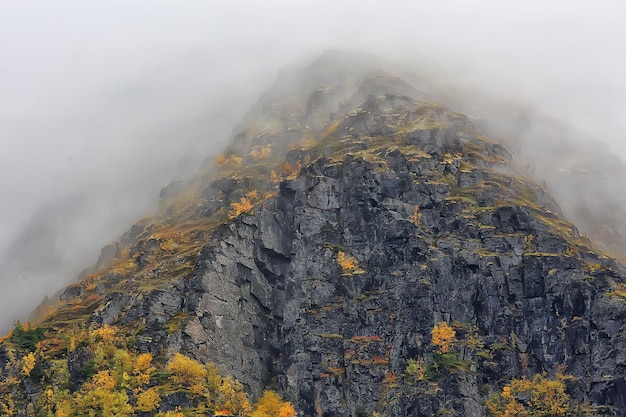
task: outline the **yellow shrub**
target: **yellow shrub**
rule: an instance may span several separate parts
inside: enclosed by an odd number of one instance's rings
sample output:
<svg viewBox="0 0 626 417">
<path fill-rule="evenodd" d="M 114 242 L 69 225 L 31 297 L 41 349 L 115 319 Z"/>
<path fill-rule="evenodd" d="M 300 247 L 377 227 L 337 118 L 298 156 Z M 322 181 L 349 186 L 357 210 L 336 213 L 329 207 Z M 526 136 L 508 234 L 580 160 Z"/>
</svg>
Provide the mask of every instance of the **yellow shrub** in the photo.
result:
<svg viewBox="0 0 626 417">
<path fill-rule="evenodd" d="M 218 395 L 214 405 L 216 409 L 223 410 L 228 410 L 232 415 L 239 416 L 249 416 L 251 411 L 251 406 L 241 383 L 228 376 L 222 380 L 221 384 L 218 390 Z"/>
<path fill-rule="evenodd" d="M 90 336 L 95 339 L 99 339 L 106 343 L 114 343 L 116 335 L 118 331 L 116 327 L 107 325 L 106 324 L 100 328 L 95 329 L 91 331 Z"/>
<path fill-rule="evenodd" d="M 154 388 L 150 388 L 142 393 L 138 395 L 137 399 L 136 410 L 144 412 L 149 412 L 155 410 L 159 405 L 161 401 L 161 398 L 158 393 Z"/>
<path fill-rule="evenodd" d="M 337 260 L 339 264 L 344 270 L 355 269 L 357 266 L 356 260 L 355 258 L 351 256 L 347 256 L 344 251 L 339 251 L 337 255 Z"/>
<path fill-rule="evenodd" d="M 22 358 L 22 371 L 26 376 L 30 376 L 31 371 L 33 370 L 35 366 L 36 360 L 34 353 L 32 353 L 32 352 Z"/>
<path fill-rule="evenodd" d="M 363 273 L 364 271 L 358 268 L 358 263 L 355 257 L 346 255 L 346 253 L 342 251 L 337 251 L 337 261 L 340 266 L 342 270 L 342 275 L 349 275 L 357 273 Z"/>
<path fill-rule="evenodd" d="M 207 370 L 202 364 L 195 360 L 178 353 L 177 352 L 167 366 L 167 372 L 171 374 L 171 377 L 174 382 L 187 386 L 191 386 L 197 384 L 201 384 L 205 382 L 207 374 Z"/>
<path fill-rule="evenodd" d="M 486 404 L 489 414 L 496 417 L 518 416 L 523 417 L 539 416 L 562 417 L 572 415 L 573 411 L 569 397 L 565 392 L 565 385 L 563 379 L 548 379 L 538 373 L 532 380 L 525 378 L 513 380 L 503 388 L 501 393 L 494 394 L 487 400 Z M 521 395 L 527 399 L 523 403 L 517 400 Z"/>
<path fill-rule="evenodd" d="M 110 372 L 112 371 L 100 371 L 92 377 L 91 384 L 90 382 L 91 387 L 99 388 L 103 388 L 107 390 L 111 390 L 116 387 L 116 383 L 115 376 Z"/>
<path fill-rule="evenodd" d="M 113 367 L 118 373 L 122 374 L 127 373 L 127 374 L 132 373 L 133 365 L 133 359 L 128 351 L 124 349 L 117 349 L 113 356 L 113 360 L 112 361 Z"/>
<path fill-rule="evenodd" d="M 150 381 L 150 376 L 156 369 L 152 364 L 152 354 L 148 353 L 143 353 L 137 357 L 133 366 L 133 372 L 136 377 L 137 384 L 141 386 L 148 384 Z"/>
<path fill-rule="evenodd" d="M 414 378 L 414 380 L 420 381 L 424 379 L 425 375 L 426 368 L 425 363 L 423 358 L 419 358 L 418 360 L 413 359 L 409 359 L 407 364 L 406 373 Z"/>
<path fill-rule="evenodd" d="M 258 401 L 252 414 L 252 417 L 295 417 L 296 413 L 291 403 L 282 400 L 276 392 L 270 390 L 266 390 L 263 395 Z"/>
<path fill-rule="evenodd" d="M 435 325 L 432 331 L 432 343 L 440 347 L 440 351 L 443 353 L 447 353 L 449 350 L 453 342 L 456 335 L 456 331 L 445 322 L 440 322 L 439 324 Z"/>
<path fill-rule="evenodd" d="M 242 197 L 239 203 L 235 202 L 231 202 L 231 207 L 229 211 L 229 218 L 233 219 L 241 215 L 241 214 L 250 212 L 254 207 L 254 206 L 247 197 Z"/>
<path fill-rule="evenodd" d="M 136 374 L 144 372 L 153 372 L 155 368 L 152 367 L 152 363 L 153 357 L 151 353 L 143 353 L 138 356 L 133 367 L 133 370 Z"/>
<path fill-rule="evenodd" d="M 277 197 L 279 194 L 280 193 L 276 190 L 272 191 L 265 192 L 262 198 L 265 200 L 269 200 L 269 199 Z"/>
</svg>

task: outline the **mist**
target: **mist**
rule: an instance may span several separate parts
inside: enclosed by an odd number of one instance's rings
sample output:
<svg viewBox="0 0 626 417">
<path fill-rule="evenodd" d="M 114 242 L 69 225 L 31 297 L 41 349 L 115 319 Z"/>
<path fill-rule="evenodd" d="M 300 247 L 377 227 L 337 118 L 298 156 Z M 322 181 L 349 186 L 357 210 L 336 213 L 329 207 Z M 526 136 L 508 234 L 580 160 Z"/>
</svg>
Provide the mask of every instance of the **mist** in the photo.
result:
<svg viewBox="0 0 626 417">
<path fill-rule="evenodd" d="M 227 145 L 232 129 L 263 91 L 269 89 L 281 68 L 302 64 L 329 49 L 359 50 L 392 61 L 430 78 L 443 97 L 455 97 L 458 108 L 479 119 L 495 133 L 520 139 L 511 146 L 527 160 L 549 163 L 551 156 L 533 145 L 534 123 L 555 120 L 567 127 L 567 140 L 602 142 L 620 158 L 626 157 L 626 60 L 621 53 L 621 41 L 626 38 L 626 6 L 616 1 L 455 1 L 388 2 L 360 1 L 288 1 L 170 2 L 152 1 L 69 2 L 0 2 L 0 197 L 0 330 L 6 331 L 16 319 L 24 319 L 46 295 L 51 296 L 97 260 L 101 247 L 114 240 L 135 221 L 151 213 L 157 205 L 160 189 L 174 179 L 190 176 L 205 158 L 216 155 Z M 524 125 L 516 130 L 497 122 L 502 113 L 487 105 L 472 105 L 474 94 L 493 103 L 514 103 L 514 109 L 526 109 Z M 533 171 L 539 179 L 549 172 L 535 166 Z"/>
</svg>

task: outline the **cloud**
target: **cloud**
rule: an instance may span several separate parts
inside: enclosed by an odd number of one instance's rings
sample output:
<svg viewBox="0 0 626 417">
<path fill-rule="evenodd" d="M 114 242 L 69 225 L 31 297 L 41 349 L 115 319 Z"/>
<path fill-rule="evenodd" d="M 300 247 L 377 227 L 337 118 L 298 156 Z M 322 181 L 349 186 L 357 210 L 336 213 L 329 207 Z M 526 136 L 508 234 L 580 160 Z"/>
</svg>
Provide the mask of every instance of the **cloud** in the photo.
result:
<svg viewBox="0 0 626 417">
<path fill-rule="evenodd" d="M 624 8 L 618 1 L 433 1 L 213 1 L 109 1 L 100 3 L 62 0 L 54 2 L 0 2 L 0 196 L 0 254 L 6 254 L 0 284 L 5 289 L 0 296 L 0 328 L 27 311 L 47 293 L 72 280 L 77 272 L 96 261 L 100 247 L 116 238 L 130 224 L 153 208 L 160 189 L 176 176 L 183 176 L 226 143 L 232 126 L 271 83 L 278 70 L 331 48 L 354 48 L 400 62 L 451 86 L 460 85 L 529 104 L 537 111 L 561 118 L 588 136 L 601 140 L 625 156 L 626 63 L 621 54 L 621 40 L 625 39 Z M 24 259 L 6 259 L 9 249 L 39 228 L 50 229 L 44 244 Z M 54 268 L 34 268 L 44 257 L 60 260 Z M 31 243 L 20 246 L 27 253 Z"/>
</svg>

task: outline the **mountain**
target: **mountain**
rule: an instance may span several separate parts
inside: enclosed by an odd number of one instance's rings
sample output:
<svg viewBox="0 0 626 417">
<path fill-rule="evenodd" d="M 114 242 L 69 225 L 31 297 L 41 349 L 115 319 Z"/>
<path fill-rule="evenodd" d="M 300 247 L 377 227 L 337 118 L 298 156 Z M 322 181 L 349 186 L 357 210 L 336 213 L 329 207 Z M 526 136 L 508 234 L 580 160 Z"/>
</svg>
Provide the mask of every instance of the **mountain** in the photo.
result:
<svg viewBox="0 0 626 417">
<path fill-rule="evenodd" d="M 415 78 L 409 82 L 380 69 L 378 64 L 362 56 L 346 56 L 329 53 L 303 69 L 283 72 L 272 90 L 260 98 L 236 130 L 230 147 L 187 183 L 173 183 L 163 190 L 159 214 L 136 223 L 118 241 L 104 248 L 97 264 L 63 292 L 57 305 L 43 306 L 30 324 L 18 324 L 0 345 L 2 408 L 7 415 L 175 415 L 252 414 L 246 395 L 259 400 L 253 415 L 349 416 L 504 415 L 626 415 L 626 380 L 625 373 L 626 269 L 615 260 L 594 250 L 544 189 L 519 173 L 507 148 L 483 135 L 468 118 L 433 100 L 426 80 Z M 290 405 L 263 391 L 270 388 L 278 392 Z M 264 411 L 272 400 L 278 411 Z"/>
</svg>

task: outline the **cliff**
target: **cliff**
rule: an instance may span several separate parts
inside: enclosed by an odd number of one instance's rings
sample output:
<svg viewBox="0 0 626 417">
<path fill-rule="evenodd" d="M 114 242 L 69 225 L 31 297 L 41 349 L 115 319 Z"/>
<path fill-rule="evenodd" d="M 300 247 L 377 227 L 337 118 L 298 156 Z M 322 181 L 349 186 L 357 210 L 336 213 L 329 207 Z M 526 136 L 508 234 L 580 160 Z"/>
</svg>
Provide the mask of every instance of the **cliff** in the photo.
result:
<svg viewBox="0 0 626 417">
<path fill-rule="evenodd" d="M 45 312 L 31 328 L 40 329 L 37 346 L 20 346 L 12 336 L 3 342 L 0 363 L 5 370 L 34 351 L 38 377 L 22 374 L 2 395 L 32 409 L 60 409 L 58 404 L 47 405 L 43 395 L 55 385 L 50 368 L 64 364 L 72 378 L 66 394 L 78 393 L 98 370 L 85 371 L 97 358 L 98 329 L 115 329 L 130 352 L 149 354 L 164 367 L 177 351 L 204 363 L 216 363 L 223 373 L 235 377 L 255 399 L 268 387 L 275 387 L 302 416 L 357 416 L 486 415 L 485 403 L 513 380 L 538 376 L 561 383 L 571 401 L 565 414 L 582 405 L 589 412 L 626 415 L 625 341 L 626 271 L 618 262 L 595 251 L 544 190 L 518 173 L 507 150 L 480 133 L 467 117 L 436 103 L 404 80 L 364 65 L 323 59 L 308 68 L 282 78 L 272 91 L 258 101 L 235 134 L 231 146 L 187 184 L 174 184 L 164 190 L 160 215 L 137 222 L 118 242 L 104 249 L 97 266 L 64 292 L 58 305 Z M 165 400 L 148 415 L 180 408 L 190 415 L 203 415 L 189 388 L 165 386 L 154 372 L 146 385 L 158 389 Z M 513 398 L 520 407 L 534 407 L 530 387 Z M 126 398 L 132 407 L 137 398 L 130 392 Z"/>
</svg>

